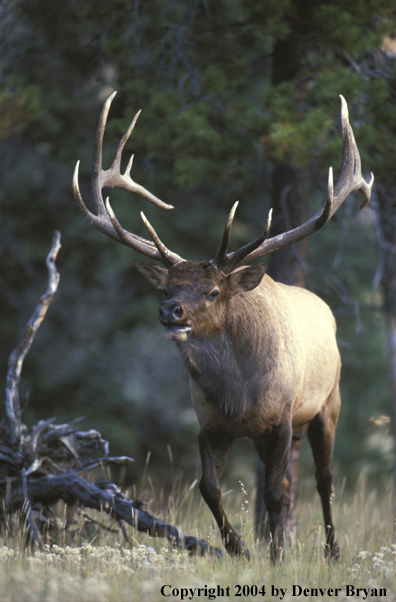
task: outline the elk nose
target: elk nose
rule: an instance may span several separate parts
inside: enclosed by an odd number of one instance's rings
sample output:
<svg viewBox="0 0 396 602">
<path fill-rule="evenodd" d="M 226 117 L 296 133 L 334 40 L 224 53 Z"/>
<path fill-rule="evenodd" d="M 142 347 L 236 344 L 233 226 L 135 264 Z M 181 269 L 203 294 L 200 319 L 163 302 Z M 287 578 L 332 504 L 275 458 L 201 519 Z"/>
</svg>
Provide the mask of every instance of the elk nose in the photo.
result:
<svg viewBox="0 0 396 602">
<path fill-rule="evenodd" d="M 161 323 L 165 325 L 174 322 L 176 322 L 182 319 L 184 314 L 183 307 L 178 301 L 170 299 L 162 303 L 159 308 L 159 319 Z"/>
</svg>

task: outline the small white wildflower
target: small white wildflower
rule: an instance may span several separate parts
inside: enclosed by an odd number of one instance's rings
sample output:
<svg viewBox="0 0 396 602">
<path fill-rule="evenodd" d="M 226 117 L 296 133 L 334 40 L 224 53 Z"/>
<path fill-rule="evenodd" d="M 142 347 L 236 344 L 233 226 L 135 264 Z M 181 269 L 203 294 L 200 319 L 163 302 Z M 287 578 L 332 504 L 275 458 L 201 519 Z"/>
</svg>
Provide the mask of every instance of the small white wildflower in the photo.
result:
<svg viewBox="0 0 396 602">
<path fill-rule="evenodd" d="M 347 570 L 347 572 L 353 575 L 356 575 L 359 571 L 360 573 L 360 566 L 359 564 L 354 564 L 352 567 L 348 567 Z"/>
<path fill-rule="evenodd" d="M 6 547 L 7 546 L 2 546 L 4 547 L 0 548 L 0 558 L 2 562 L 7 560 L 11 560 L 14 556 L 15 555 L 16 557 L 16 551 L 13 550 Z"/>
</svg>

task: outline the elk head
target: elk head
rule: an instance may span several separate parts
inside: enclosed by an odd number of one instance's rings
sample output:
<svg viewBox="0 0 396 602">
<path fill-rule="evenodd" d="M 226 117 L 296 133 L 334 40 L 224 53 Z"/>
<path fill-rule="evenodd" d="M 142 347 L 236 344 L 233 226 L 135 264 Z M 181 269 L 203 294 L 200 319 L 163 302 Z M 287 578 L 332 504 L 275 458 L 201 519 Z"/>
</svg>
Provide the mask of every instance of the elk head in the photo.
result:
<svg viewBox="0 0 396 602">
<path fill-rule="evenodd" d="M 169 341 L 185 342 L 191 334 L 199 338 L 205 338 L 215 336 L 219 331 L 224 319 L 228 301 L 236 294 L 251 291 L 261 282 L 266 268 L 264 264 L 237 269 L 228 274 L 223 273 L 213 262 L 208 261 L 197 263 L 187 261 L 175 264 L 169 270 L 149 265 L 135 259 L 138 270 L 157 288 L 163 290 L 167 298 L 159 307 L 159 320 L 166 328 L 166 336 Z"/>
<path fill-rule="evenodd" d="M 151 237 L 150 241 L 125 230 L 118 221 L 110 205 L 109 199 L 103 202 L 102 189 L 108 187 L 117 187 L 136 193 L 162 208 L 171 209 L 172 205 L 167 205 L 133 180 L 130 175 L 133 155 L 123 176 L 120 171 L 121 155 L 126 142 L 134 128 L 140 111 L 135 116 L 128 130 L 119 143 L 112 166 L 106 171 L 101 168 L 103 138 L 108 114 L 115 92 L 106 101 L 101 114 L 94 146 L 91 191 L 96 214 L 88 210 L 82 199 L 78 183 L 79 161 L 74 171 L 73 186 L 75 199 L 84 217 L 98 229 L 110 237 L 163 264 L 164 268 L 149 265 L 135 259 L 137 268 L 155 287 L 164 291 L 167 297 L 159 309 L 159 319 L 166 328 L 166 335 L 169 340 L 183 342 L 193 335 L 197 336 L 208 329 L 214 332 L 229 300 L 236 294 L 251 291 L 260 283 L 265 271 L 265 265 L 241 266 L 254 260 L 303 240 L 324 226 L 352 191 L 359 190 L 364 199 L 359 209 L 365 208 L 369 200 L 374 177 L 368 183 L 362 178 L 360 157 L 348 116 L 346 100 L 341 96 L 341 113 L 343 148 L 343 158 L 340 176 L 334 188 L 333 183 L 332 167 L 329 171 L 327 199 L 322 208 L 303 225 L 268 239 L 271 221 L 271 209 L 264 232 L 254 241 L 233 252 L 228 252 L 232 224 L 238 203 L 234 204 L 228 218 L 221 243 L 214 260 L 197 263 L 186 261 L 165 246 L 142 212 L 141 216 Z M 207 320 L 209 314 L 213 317 Z"/>
</svg>

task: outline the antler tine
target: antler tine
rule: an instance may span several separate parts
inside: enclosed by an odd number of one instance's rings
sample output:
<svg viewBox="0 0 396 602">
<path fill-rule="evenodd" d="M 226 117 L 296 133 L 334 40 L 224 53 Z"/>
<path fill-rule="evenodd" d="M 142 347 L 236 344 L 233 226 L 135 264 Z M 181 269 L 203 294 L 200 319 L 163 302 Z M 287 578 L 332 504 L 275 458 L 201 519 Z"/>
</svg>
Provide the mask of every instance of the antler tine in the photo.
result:
<svg viewBox="0 0 396 602">
<path fill-rule="evenodd" d="M 102 188 L 102 150 L 104 133 L 111 104 L 116 94 L 116 91 L 109 96 L 104 105 L 101 112 L 95 137 L 93 152 L 91 179 L 92 198 L 96 211 L 96 215 L 90 212 L 83 201 L 82 196 L 80 192 L 78 178 L 80 161 L 77 161 L 73 176 L 73 190 L 75 200 L 81 212 L 86 219 L 100 230 L 114 239 L 118 241 L 118 237 L 111 227 L 107 227 L 109 222 L 101 216 L 107 216 L 101 192 Z"/>
<path fill-rule="evenodd" d="M 114 168 L 120 173 L 120 167 L 122 154 L 124 147 L 130 136 L 132 132 L 141 113 L 141 110 L 139 110 L 134 117 L 127 131 L 122 138 L 119 143 L 117 147 L 114 160 L 112 166 Z M 125 170 L 125 175 L 129 176 L 132 166 L 134 155 L 132 154 L 129 161 L 126 171 Z"/>
<path fill-rule="evenodd" d="M 364 180 L 361 174 L 361 160 L 360 156 L 352 128 L 349 122 L 349 113 L 347 103 L 344 97 L 340 94 L 341 104 L 341 116 L 343 144 L 343 152 L 342 167 L 339 179 L 335 188 L 335 196 L 337 200 L 334 208 L 334 212 L 336 211 L 348 194 L 354 190 L 359 190 L 364 199 L 359 208 L 360 210 L 366 207 L 370 200 L 371 190 L 374 180 L 374 176 L 372 172 L 369 184 Z"/>
<path fill-rule="evenodd" d="M 224 263 L 227 256 L 227 252 L 231 234 L 232 225 L 235 213 L 239 203 L 237 200 L 232 207 L 227 220 L 223 234 L 222 240 L 218 249 L 214 262 L 220 268 Z"/>
<path fill-rule="evenodd" d="M 246 245 L 238 250 L 235 254 L 227 263 L 227 270 L 229 271 L 233 269 L 243 262 L 248 255 L 253 251 L 262 245 L 267 238 L 269 233 L 272 221 L 272 217 L 273 209 L 271 208 L 268 214 L 266 226 L 264 230 L 260 236 L 254 241 Z"/>
<path fill-rule="evenodd" d="M 129 232 L 123 229 L 116 216 L 110 204 L 109 197 L 107 197 L 105 203 L 106 212 L 110 219 L 112 224 L 122 243 L 133 248 L 143 254 L 151 258 L 162 262 L 162 258 L 160 254 L 153 244 L 145 239 Z"/>
<path fill-rule="evenodd" d="M 251 244 L 253 248 L 246 253 L 247 245 L 234 253 L 228 254 L 225 263 L 225 269 L 230 270 L 240 264 L 242 260 L 248 262 L 301 241 L 323 227 L 341 205 L 348 195 L 358 189 L 364 199 L 360 207 L 361 210 L 366 206 L 370 199 L 372 185 L 375 179 L 372 173 L 370 181 L 366 182 L 361 173 L 361 160 L 352 129 L 349 122 L 348 109 L 345 99 L 341 95 L 341 116 L 343 147 L 343 151 L 341 173 L 334 188 L 333 183 L 332 167 L 329 171 L 327 199 L 323 207 L 312 217 L 306 222 L 298 227 L 257 244 L 258 240 Z"/>
<path fill-rule="evenodd" d="M 114 160 L 112 166 L 107 170 L 102 170 L 102 150 L 104 133 L 111 104 L 117 92 L 114 92 L 107 100 L 102 110 L 96 134 L 95 141 L 93 158 L 92 179 L 92 190 L 95 204 L 98 211 L 103 213 L 103 200 L 101 192 L 103 188 L 110 187 L 117 187 L 130 192 L 134 192 L 145 198 L 154 204 L 166 209 L 172 209 L 173 206 L 166 204 L 151 193 L 142 186 L 133 181 L 130 175 L 130 170 L 132 166 L 133 156 L 130 161 L 124 175 L 120 172 L 122 151 L 134 128 L 141 111 L 138 111 L 134 117 L 127 131 L 122 138 L 117 147 Z"/>
<path fill-rule="evenodd" d="M 156 246 L 161 257 L 160 261 L 169 268 L 176 263 L 183 261 L 183 259 L 178 255 L 168 250 L 166 246 L 162 242 L 158 236 L 154 229 L 142 211 L 141 213 L 141 217 L 144 224 L 148 230 Z"/>
<path fill-rule="evenodd" d="M 98 215 L 106 213 L 101 192 L 103 185 L 102 155 L 103 141 L 104 134 L 111 105 L 116 94 L 115 90 L 108 98 L 105 103 L 101 112 L 95 137 L 92 162 L 91 183 L 91 188 L 93 195 L 93 202 Z"/>
<path fill-rule="evenodd" d="M 120 171 L 121 163 L 122 151 L 134 128 L 141 111 L 140 109 L 134 117 L 127 131 L 122 138 L 118 145 L 113 163 L 109 170 L 102 171 L 102 188 L 115 186 L 124 190 L 137 193 L 159 207 L 166 209 L 173 209 L 173 206 L 165 203 L 158 198 L 142 186 L 137 183 L 131 178 L 130 173 L 133 161 L 133 154 L 129 162 L 127 168 L 123 176 Z M 114 94 L 108 99 L 112 100 Z M 103 139 L 103 131 L 101 135 Z"/>
<path fill-rule="evenodd" d="M 73 190 L 74 198 L 80 211 L 85 218 L 92 223 L 91 218 L 97 217 L 90 212 L 87 208 L 83 200 L 79 187 L 79 169 L 80 161 L 78 160 L 75 167 L 73 175 Z"/>
<path fill-rule="evenodd" d="M 267 238 L 269 233 L 272 221 L 272 217 L 273 209 L 271 208 L 268 214 L 266 226 L 264 230 L 260 236 L 254 241 L 249 243 L 242 247 L 237 251 L 226 256 L 222 264 L 216 263 L 217 267 L 221 269 L 226 272 L 232 271 L 234 269 L 243 262 L 246 257 L 253 251 L 259 247 Z"/>
<path fill-rule="evenodd" d="M 130 173 L 133 161 L 133 154 L 130 159 L 124 175 L 120 172 L 122 153 L 126 143 L 130 136 L 140 115 L 140 111 L 136 114 L 127 131 L 118 144 L 112 166 L 107 170 L 102 170 L 102 155 L 103 139 L 110 107 L 116 93 L 115 91 L 106 101 L 101 112 L 95 138 L 91 182 L 92 196 L 96 214 L 92 213 L 86 206 L 81 195 L 78 182 L 79 161 L 76 165 L 73 178 L 73 187 L 75 200 L 83 216 L 98 229 L 111 238 L 128 246 L 143 254 L 159 261 L 163 262 L 163 257 L 154 243 L 123 229 L 116 217 L 111 207 L 108 198 L 105 203 L 102 196 L 102 189 L 108 187 L 115 187 L 136 193 L 162 208 L 170 209 L 174 207 L 163 202 L 143 187 L 132 180 Z M 174 255 L 169 251 L 167 262 L 180 260 L 179 255 Z"/>
</svg>

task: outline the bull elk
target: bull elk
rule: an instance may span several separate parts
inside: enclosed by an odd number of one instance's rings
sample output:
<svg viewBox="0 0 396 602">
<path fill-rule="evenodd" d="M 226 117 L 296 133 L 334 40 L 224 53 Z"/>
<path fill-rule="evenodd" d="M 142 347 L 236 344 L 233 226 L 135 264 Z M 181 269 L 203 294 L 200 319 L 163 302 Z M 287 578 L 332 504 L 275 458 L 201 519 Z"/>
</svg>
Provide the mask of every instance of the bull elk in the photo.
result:
<svg viewBox="0 0 396 602">
<path fill-rule="evenodd" d="M 265 467 L 264 501 L 268 514 L 271 537 L 270 555 L 273 563 L 280 556 L 284 543 L 281 515 L 284 477 L 292 439 L 300 437 L 307 430 L 316 468 L 316 483 L 321 500 L 326 532 L 325 554 L 336 559 L 339 553 L 331 511 L 332 476 L 330 465 L 340 404 L 339 384 L 340 374 L 340 358 L 335 335 L 335 320 L 328 306 L 314 294 L 301 288 L 277 283 L 265 274 L 265 265 L 245 265 L 256 259 L 305 239 L 324 226 L 352 191 L 359 190 L 363 197 L 361 209 L 369 202 L 373 177 L 368 184 L 362 177 L 359 153 L 349 121 L 346 100 L 341 96 L 343 155 L 340 176 L 334 188 L 331 167 L 329 171 L 327 199 L 322 208 L 303 225 L 269 239 L 271 211 L 262 235 L 234 252 L 228 252 L 231 229 L 237 203 L 232 207 L 216 257 L 209 261 L 193 262 L 182 259 L 163 244 L 142 212 L 142 218 L 153 241 L 145 239 L 122 228 L 107 199 L 103 201 L 102 188 L 119 187 L 136 193 L 163 208 L 171 208 L 131 179 L 130 173 L 133 155 L 123 176 L 120 171 L 121 153 L 137 121 L 138 113 L 120 142 L 111 168 L 105 171 L 101 168 L 103 135 L 114 93 L 103 106 L 94 147 L 92 178 L 92 196 L 96 214 L 88 210 L 79 191 L 77 162 L 73 182 L 75 199 L 84 217 L 98 229 L 113 239 L 161 263 L 164 267 L 154 266 L 135 260 L 137 269 L 157 288 L 165 292 L 166 298 L 159 307 L 159 318 L 168 340 L 175 342 L 189 371 L 192 403 L 200 425 L 199 444 L 202 466 L 200 490 L 218 525 L 226 550 L 231 554 L 249 553 L 239 534 L 231 525 L 223 508 L 219 482 L 230 446 L 235 438 L 246 437 L 251 438 Z"/>
</svg>

